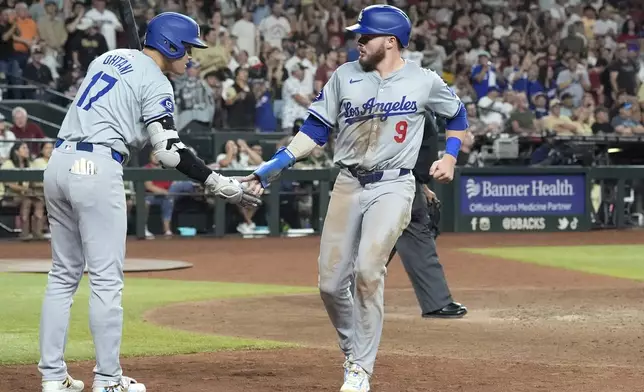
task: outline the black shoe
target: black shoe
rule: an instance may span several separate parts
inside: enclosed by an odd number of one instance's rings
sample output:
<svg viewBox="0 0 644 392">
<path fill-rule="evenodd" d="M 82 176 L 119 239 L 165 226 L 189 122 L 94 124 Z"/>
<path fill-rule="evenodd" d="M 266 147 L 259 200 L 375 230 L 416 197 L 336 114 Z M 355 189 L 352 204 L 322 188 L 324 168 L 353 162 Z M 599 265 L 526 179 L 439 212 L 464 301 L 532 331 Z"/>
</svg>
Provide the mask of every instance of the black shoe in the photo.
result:
<svg viewBox="0 0 644 392">
<path fill-rule="evenodd" d="M 467 314 L 467 308 L 461 304 L 456 302 L 453 302 L 438 310 L 431 312 L 422 314 L 422 318 L 460 318 Z"/>
</svg>

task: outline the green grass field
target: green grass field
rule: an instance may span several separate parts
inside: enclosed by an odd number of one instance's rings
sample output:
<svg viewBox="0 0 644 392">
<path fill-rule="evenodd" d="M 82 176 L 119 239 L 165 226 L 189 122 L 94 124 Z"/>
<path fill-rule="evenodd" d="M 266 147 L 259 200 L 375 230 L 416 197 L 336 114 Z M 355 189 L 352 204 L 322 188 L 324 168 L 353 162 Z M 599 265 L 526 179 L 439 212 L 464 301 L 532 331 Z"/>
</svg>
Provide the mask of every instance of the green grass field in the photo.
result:
<svg viewBox="0 0 644 392">
<path fill-rule="evenodd" d="M 211 299 L 315 292 L 315 288 L 208 282 L 194 282 L 154 279 L 128 278 L 125 285 L 123 302 L 125 323 L 122 350 L 122 356 L 143 356 L 181 354 L 233 349 L 251 348 L 255 349 L 285 347 L 285 343 L 242 339 L 178 331 L 146 323 L 142 319 L 142 314 L 151 309 L 174 303 L 199 301 Z M 0 273 L 0 365 L 38 362 L 38 337 L 40 310 L 47 278 L 47 274 L 16 274 Z M 85 275 L 75 298 L 72 313 L 68 345 L 66 352 L 66 360 L 80 360 L 94 358 L 93 345 L 88 323 L 88 281 Z"/>
<path fill-rule="evenodd" d="M 616 277 L 637 280 L 644 280 L 644 245 L 595 245 L 597 246 L 530 247 L 480 248 L 461 249 L 462 251 L 530 263 Z"/>
</svg>

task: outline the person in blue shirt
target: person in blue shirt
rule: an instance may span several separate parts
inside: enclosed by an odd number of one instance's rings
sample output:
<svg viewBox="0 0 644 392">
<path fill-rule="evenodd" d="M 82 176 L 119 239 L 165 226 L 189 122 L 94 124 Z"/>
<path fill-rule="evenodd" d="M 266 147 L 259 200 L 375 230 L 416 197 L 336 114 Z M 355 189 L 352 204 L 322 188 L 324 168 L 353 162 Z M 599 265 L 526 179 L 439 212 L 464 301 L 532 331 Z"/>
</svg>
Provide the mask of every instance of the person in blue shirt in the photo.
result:
<svg viewBox="0 0 644 392">
<path fill-rule="evenodd" d="M 527 74 L 523 75 L 518 79 L 513 82 L 512 87 L 513 91 L 520 92 L 524 92 L 529 99 L 531 109 L 534 109 L 534 103 L 531 98 L 538 93 L 545 92 L 545 88 L 538 78 L 539 76 L 539 69 L 537 65 L 533 64 L 528 70 Z"/>
<path fill-rule="evenodd" d="M 471 83 L 477 95 L 477 100 L 487 95 L 490 85 L 496 85 L 496 81 L 490 81 L 491 77 L 495 78 L 493 66 L 489 60 L 490 58 L 490 54 L 486 52 L 481 52 L 479 55 L 479 61 L 477 65 L 473 66 L 470 78 L 471 79 Z"/>
<path fill-rule="evenodd" d="M 274 113 L 270 91 L 267 89 L 266 82 L 262 79 L 256 79 L 251 81 L 252 89 L 256 99 L 255 110 L 255 128 L 261 132 L 275 132 L 277 129 L 277 120 Z"/>
</svg>

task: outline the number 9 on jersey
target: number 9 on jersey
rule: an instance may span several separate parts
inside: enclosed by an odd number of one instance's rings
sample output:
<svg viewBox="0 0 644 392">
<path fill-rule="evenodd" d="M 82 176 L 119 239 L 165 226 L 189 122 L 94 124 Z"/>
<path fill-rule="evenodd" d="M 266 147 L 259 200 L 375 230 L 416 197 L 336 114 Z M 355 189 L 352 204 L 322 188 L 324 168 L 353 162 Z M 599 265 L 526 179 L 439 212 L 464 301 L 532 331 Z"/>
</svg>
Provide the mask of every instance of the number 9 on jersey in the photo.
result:
<svg viewBox="0 0 644 392">
<path fill-rule="evenodd" d="M 405 140 L 407 135 L 408 123 L 403 120 L 398 122 L 395 125 L 395 130 L 396 134 L 394 137 L 394 141 L 398 143 L 403 143 Z"/>
</svg>

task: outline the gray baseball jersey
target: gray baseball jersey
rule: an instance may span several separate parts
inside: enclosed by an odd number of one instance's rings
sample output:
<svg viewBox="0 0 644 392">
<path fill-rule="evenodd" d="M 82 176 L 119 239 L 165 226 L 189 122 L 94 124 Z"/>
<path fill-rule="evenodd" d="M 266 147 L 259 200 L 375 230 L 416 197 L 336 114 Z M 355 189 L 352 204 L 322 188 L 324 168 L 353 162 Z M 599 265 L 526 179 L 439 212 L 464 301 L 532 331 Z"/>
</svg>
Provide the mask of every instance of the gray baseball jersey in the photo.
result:
<svg viewBox="0 0 644 392">
<path fill-rule="evenodd" d="M 461 101 L 435 72 L 421 68 L 414 62 L 406 61 L 404 67 L 383 79 L 375 72 L 364 72 L 358 62 L 348 63 L 338 68 L 310 107 L 308 112 L 333 128 L 338 125 L 339 130 L 334 153 L 335 163 L 341 167 L 357 166 L 361 169 L 384 171 L 381 180 L 363 185 L 346 169 L 341 170 L 335 181 L 322 232 L 319 259 L 319 287 L 328 315 L 337 332 L 341 349 L 350 361 L 360 366 L 368 373 L 372 373 L 381 336 L 384 310 L 384 278 L 389 255 L 399 236 L 410 222 L 412 205 L 416 189 L 414 177 L 398 169 L 414 169 L 423 136 L 425 112 L 429 110 L 449 118 L 455 117 L 461 106 Z"/>
<path fill-rule="evenodd" d="M 426 109 L 451 119 L 458 112 L 461 102 L 451 88 L 433 71 L 421 68 L 416 62 L 406 61 L 404 67 L 383 79 L 375 72 L 365 72 L 357 61 L 341 65 L 334 73 L 309 108 L 309 112 L 332 128 L 337 125 L 339 129 L 334 155 L 335 163 L 341 166 L 351 166 L 356 165 L 367 170 L 378 170 L 414 167 L 423 133 Z"/>
<path fill-rule="evenodd" d="M 117 49 L 101 55 L 90 64 L 87 74 L 62 124 L 58 137 L 70 141 L 85 142 L 107 146 L 128 155 L 130 146 L 142 148 L 150 138 L 144 124 L 174 112 L 174 95 L 172 85 L 153 60 L 139 50 Z"/>
</svg>

